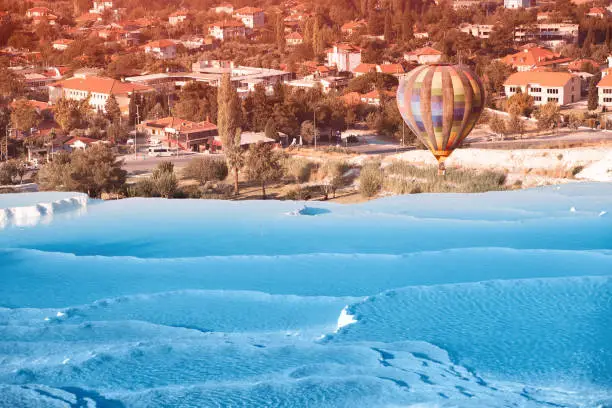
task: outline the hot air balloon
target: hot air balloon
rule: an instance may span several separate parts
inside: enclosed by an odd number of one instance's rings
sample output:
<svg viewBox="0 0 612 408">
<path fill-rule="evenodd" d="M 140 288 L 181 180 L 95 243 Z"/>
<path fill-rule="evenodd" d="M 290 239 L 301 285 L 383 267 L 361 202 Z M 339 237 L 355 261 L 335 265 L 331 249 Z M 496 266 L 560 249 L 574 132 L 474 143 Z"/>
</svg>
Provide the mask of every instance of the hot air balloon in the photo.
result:
<svg viewBox="0 0 612 408">
<path fill-rule="evenodd" d="M 408 126 L 423 143 L 427 146 L 439 163 L 439 174 L 445 174 L 444 161 L 461 143 L 473 129 L 484 108 L 485 100 L 484 88 L 479 78 L 466 67 L 456 65 L 438 64 L 420 66 L 409 72 L 400 82 L 397 92 L 397 104 L 403 119 Z"/>
</svg>

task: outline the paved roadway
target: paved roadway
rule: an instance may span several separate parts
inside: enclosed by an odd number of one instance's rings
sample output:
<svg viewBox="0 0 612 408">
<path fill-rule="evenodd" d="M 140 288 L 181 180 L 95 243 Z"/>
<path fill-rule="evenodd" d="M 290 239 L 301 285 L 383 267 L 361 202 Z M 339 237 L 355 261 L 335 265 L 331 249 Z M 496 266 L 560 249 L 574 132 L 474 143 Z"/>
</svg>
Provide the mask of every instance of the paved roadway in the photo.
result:
<svg viewBox="0 0 612 408">
<path fill-rule="evenodd" d="M 496 148 L 509 149 L 515 145 L 518 149 L 525 145 L 536 147 L 540 144 L 544 146 L 549 146 L 555 142 L 564 144 L 586 142 L 592 143 L 605 142 L 612 142 L 612 131 L 606 131 L 583 129 L 576 131 L 562 129 L 553 134 L 521 139 L 513 139 L 507 138 L 503 141 L 496 139 L 494 135 L 481 129 L 477 129 L 468 137 L 467 142 L 474 148 Z M 130 174 L 135 175 L 151 172 L 160 161 L 172 161 L 177 169 L 183 167 L 191 160 L 204 154 L 190 153 L 182 153 L 178 156 L 164 157 L 152 157 L 144 153 L 139 153 L 137 160 L 133 154 L 120 157 L 125 161 L 124 167 Z M 349 146 L 349 150 L 358 154 L 373 154 L 388 155 L 412 149 L 414 147 L 403 147 L 398 143 L 369 136 L 367 143 Z"/>
<path fill-rule="evenodd" d="M 163 161 L 170 161 L 175 164 L 176 168 L 184 167 L 188 162 L 200 154 L 194 153 L 182 153 L 178 156 L 154 157 L 149 156 L 145 153 L 139 153 L 136 159 L 133 154 L 119 157 L 119 159 L 124 159 L 124 164 L 123 168 L 131 174 L 140 174 L 152 171 L 157 165 L 159 163 Z"/>
</svg>

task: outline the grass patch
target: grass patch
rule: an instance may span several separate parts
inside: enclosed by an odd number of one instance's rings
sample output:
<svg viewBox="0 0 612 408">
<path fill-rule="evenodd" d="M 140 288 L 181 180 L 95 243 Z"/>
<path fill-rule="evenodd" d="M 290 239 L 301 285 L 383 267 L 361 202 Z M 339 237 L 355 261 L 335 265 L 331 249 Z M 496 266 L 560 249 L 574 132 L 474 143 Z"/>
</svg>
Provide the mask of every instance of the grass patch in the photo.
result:
<svg viewBox="0 0 612 408">
<path fill-rule="evenodd" d="M 395 161 L 384 168 L 384 175 L 383 190 L 398 194 L 437 193 L 455 192 L 460 193 L 475 193 L 506 190 L 506 174 L 500 171 L 463 169 L 447 169 L 446 176 L 438 176 L 436 166 L 419 167 L 399 161 Z"/>
</svg>

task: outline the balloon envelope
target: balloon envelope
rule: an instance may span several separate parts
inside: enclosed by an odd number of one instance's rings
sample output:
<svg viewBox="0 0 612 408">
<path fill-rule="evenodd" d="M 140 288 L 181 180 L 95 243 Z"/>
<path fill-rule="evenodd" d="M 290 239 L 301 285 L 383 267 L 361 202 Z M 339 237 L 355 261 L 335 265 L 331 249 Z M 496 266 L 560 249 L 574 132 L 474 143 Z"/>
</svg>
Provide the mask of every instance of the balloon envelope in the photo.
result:
<svg viewBox="0 0 612 408">
<path fill-rule="evenodd" d="M 401 79 L 397 93 L 397 102 L 399 110 L 406 124 L 429 149 L 439 162 L 443 162 L 460 144 L 473 129 L 484 108 L 485 98 L 484 88 L 479 78 L 466 67 L 447 65 L 423 65 L 414 69 Z"/>
</svg>

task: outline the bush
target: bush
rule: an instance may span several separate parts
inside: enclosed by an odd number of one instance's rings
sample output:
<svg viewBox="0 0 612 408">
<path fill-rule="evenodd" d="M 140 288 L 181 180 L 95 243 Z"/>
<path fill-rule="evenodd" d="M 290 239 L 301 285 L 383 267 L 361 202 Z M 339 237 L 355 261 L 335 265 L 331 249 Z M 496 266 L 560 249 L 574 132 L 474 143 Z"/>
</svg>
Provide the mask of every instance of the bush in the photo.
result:
<svg viewBox="0 0 612 408">
<path fill-rule="evenodd" d="M 294 157 L 289 157 L 284 160 L 283 165 L 285 170 L 285 174 L 295 180 L 296 183 L 302 183 L 307 182 L 310 178 L 312 170 L 314 167 L 314 163 L 306 159 Z"/>
<path fill-rule="evenodd" d="M 367 198 L 375 196 L 382 188 L 383 180 L 383 173 L 380 167 L 380 163 L 376 162 L 367 163 L 362 167 L 359 179 L 359 191 L 362 196 Z"/>
<path fill-rule="evenodd" d="M 321 166 L 320 171 L 324 175 L 324 179 L 321 188 L 326 200 L 330 194 L 332 194 L 335 199 L 336 190 L 342 186 L 344 182 L 344 174 L 351 168 L 346 162 L 340 161 L 327 161 Z"/>
<path fill-rule="evenodd" d="M 17 173 L 17 166 L 15 162 L 11 161 L 8 161 L 0 164 L 0 185 L 9 185 L 13 184 L 13 180 Z"/>
<path fill-rule="evenodd" d="M 153 180 L 156 192 L 163 198 L 169 198 L 174 196 L 177 191 L 178 187 L 178 181 L 176 176 L 173 172 L 163 171 L 154 176 Z"/>
<path fill-rule="evenodd" d="M 210 156 L 206 156 L 200 157 L 194 159 L 189 162 L 183 171 L 183 177 L 190 178 L 197 180 L 201 185 L 205 185 L 207 182 L 224 180 L 228 175 L 228 168 L 225 160 L 218 157 Z"/>
</svg>

